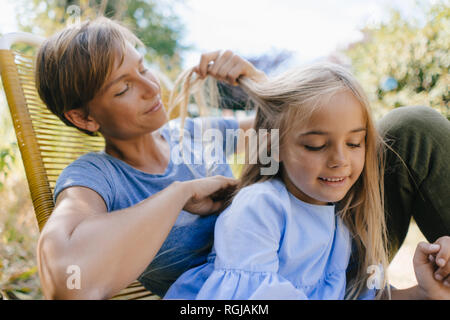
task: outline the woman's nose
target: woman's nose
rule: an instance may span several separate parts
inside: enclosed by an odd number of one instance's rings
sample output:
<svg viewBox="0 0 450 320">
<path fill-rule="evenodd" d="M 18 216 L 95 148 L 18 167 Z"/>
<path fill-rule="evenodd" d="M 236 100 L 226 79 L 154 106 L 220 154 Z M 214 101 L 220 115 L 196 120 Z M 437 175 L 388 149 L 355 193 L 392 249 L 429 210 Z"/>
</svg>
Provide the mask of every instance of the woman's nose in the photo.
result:
<svg viewBox="0 0 450 320">
<path fill-rule="evenodd" d="M 155 95 L 159 94 L 160 90 L 159 82 L 155 79 L 149 79 L 148 77 L 142 76 L 140 80 L 142 91 L 142 97 L 145 99 L 153 98 Z"/>
</svg>

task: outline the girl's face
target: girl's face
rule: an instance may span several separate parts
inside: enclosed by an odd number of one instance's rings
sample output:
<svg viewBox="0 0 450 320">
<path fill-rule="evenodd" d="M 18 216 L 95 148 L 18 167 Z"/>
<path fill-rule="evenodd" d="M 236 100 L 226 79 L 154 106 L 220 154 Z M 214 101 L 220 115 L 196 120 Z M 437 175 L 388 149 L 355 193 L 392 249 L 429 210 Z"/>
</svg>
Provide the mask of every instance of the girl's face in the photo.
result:
<svg viewBox="0 0 450 320">
<path fill-rule="evenodd" d="M 280 149 L 280 159 L 283 165 L 282 176 L 288 190 L 299 199 L 312 204 L 324 205 L 330 202 L 336 202 L 342 199 L 357 180 L 363 170 L 365 159 L 365 146 L 366 124 L 363 107 L 350 91 L 344 91 L 336 94 L 325 104 L 320 107 L 313 115 L 307 126 L 294 125 Z"/>
<path fill-rule="evenodd" d="M 89 104 L 90 111 L 89 115 L 98 123 L 100 132 L 106 137 L 112 137 L 122 139 L 126 139 L 134 136 L 138 136 L 144 133 L 151 132 L 161 127 L 168 119 L 161 100 L 161 92 L 159 82 L 155 76 L 148 70 L 144 67 L 142 57 L 132 46 L 128 44 L 124 53 L 124 59 L 122 65 L 119 67 L 117 59 L 113 70 L 100 91 Z"/>
</svg>

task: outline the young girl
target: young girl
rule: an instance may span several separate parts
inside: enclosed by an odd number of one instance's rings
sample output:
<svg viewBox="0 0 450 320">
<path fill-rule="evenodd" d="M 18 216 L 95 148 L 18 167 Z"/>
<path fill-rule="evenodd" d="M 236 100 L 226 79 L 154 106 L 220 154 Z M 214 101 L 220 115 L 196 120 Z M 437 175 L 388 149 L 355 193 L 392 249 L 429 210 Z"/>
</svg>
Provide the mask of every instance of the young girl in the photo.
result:
<svg viewBox="0 0 450 320">
<path fill-rule="evenodd" d="M 271 138 L 261 141 L 259 153 L 267 151 L 280 162 L 280 170 L 271 175 L 264 175 L 262 162 L 245 165 L 236 195 L 231 204 L 216 221 L 214 245 L 207 263 L 187 271 L 171 286 L 164 299 L 308 299 L 381 298 L 388 289 L 386 273 L 388 263 L 383 202 L 383 143 L 374 126 L 366 96 L 354 77 L 345 68 L 332 64 L 320 64 L 290 72 L 264 82 L 256 83 L 243 77 L 239 82 L 257 109 L 254 130 L 267 129 L 273 136 L 279 128 L 279 154 L 275 145 L 266 145 L 265 140 L 277 141 Z M 346 273 L 352 252 L 357 255 L 359 269 L 347 280 Z"/>
</svg>

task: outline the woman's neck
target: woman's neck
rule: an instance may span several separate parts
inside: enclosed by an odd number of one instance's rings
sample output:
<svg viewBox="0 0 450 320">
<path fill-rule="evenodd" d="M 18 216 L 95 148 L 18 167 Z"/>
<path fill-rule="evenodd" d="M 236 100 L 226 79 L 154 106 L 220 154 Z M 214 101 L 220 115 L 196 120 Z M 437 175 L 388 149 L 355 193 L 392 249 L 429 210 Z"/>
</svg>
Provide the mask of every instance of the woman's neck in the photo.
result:
<svg viewBox="0 0 450 320">
<path fill-rule="evenodd" d="M 142 171 L 153 174 L 157 174 L 164 173 L 169 161 L 170 155 L 170 148 L 166 140 L 162 137 L 158 131 L 150 133 L 134 139 L 121 140 L 113 138 L 105 138 L 106 145 L 105 150 L 106 153 L 125 162 L 131 166 Z"/>
</svg>

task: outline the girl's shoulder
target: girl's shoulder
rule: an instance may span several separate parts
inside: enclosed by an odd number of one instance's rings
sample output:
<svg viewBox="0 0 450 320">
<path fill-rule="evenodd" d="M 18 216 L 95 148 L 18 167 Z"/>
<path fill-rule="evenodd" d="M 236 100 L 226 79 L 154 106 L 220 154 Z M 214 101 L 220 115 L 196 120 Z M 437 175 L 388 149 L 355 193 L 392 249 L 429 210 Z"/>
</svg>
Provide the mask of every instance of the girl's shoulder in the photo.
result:
<svg viewBox="0 0 450 320">
<path fill-rule="evenodd" d="M 231 207 L 227 214 L 238 215 L 242 217 L 247 216 L 257 215 L 260 217 L 267 216 L 284 220 L 284 217 L 289 209 L 288 207 L 289 199 L 285 186 L 281 181 L 273 177 L 272 179 L 245 187 L 240 190 L 234 198 L 230 207 Z"/>
<path fill-rule="evenodd" d="M 263 197 L 267 197 L 271 199 L 278 199 L 283 200 L 287 195 L 286 187 L 282 181 L 277 178 L 272 178 L 265 181 L 252 184 L 241 189 L 236 196 L 236 198 L 241 197 L 246 197 L 250 196 L 258 198 Z"/>
</svg>

